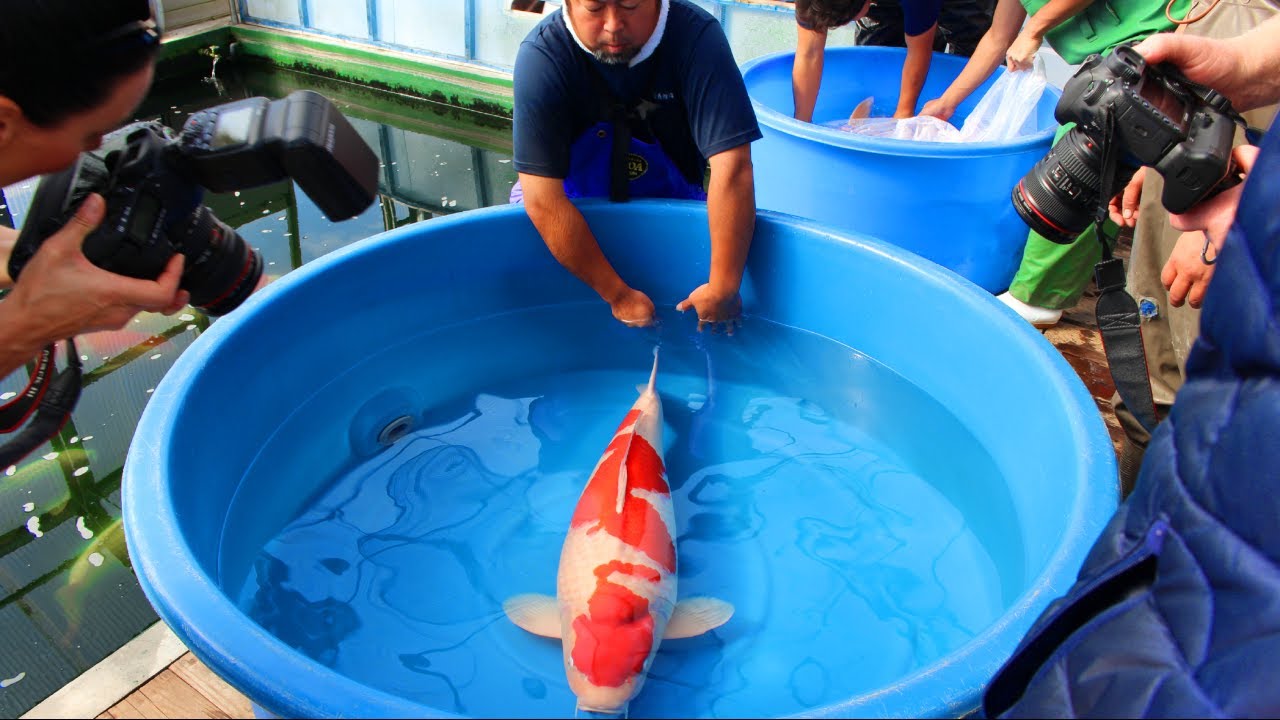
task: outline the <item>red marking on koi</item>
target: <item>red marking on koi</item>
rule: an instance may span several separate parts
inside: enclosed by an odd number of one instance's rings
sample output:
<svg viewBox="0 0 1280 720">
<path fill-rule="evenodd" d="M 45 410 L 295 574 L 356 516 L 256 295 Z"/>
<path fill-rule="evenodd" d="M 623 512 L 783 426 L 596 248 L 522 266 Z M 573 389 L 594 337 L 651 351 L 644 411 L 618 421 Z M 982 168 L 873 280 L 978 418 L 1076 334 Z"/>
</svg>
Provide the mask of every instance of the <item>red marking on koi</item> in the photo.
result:
<svg viewBox="0 0 1280 720">
<path fill-rule="evenodd" d="M 644 437 L 635 433 L 633 429 L 614 438 L 606 450 L 606 456 L 588 483 L 571 519 L 571 527 L 597 522 L 606 532 L 645 554 L 672 574 L 676 568 L 675 546 L 668 527 L 651 503 L 626 497 L 621 514 L 616 512 L 618 487 L 617 482 L 623 456 L 629 441 L 631 445 L 627 458 L 628 486 L 667 496 L 670 492 L 664 477 L 663 459 Z M 634 422 L 640 411 L 632 409 L 621 423 L 620 429 Z"/>
<path fill-rule="evenodd" d="M 616 573 L 630 576 L 656 583 L 662 580 L 661 573 L 647 566 L 623 562 L 619 560 L 612 560 L 597 567 L 594 572 L 599 581 L 607 581 L 611 574 Z"/>
<path fill-rule="evenodd" d="M 571 654 L 573 664 L 595 685 L 601 687 L 618 687 L 644 670 L 644 665 L 653 647 L 654 635 L 654 623 L 649 611 L 649 601 L 627 588 L 607 580 L 614 562 L 596 568 L 597 586 L 588 603 L 588 612 L 574 618 L 572 625 L 576 639 Z"/>
</svg>

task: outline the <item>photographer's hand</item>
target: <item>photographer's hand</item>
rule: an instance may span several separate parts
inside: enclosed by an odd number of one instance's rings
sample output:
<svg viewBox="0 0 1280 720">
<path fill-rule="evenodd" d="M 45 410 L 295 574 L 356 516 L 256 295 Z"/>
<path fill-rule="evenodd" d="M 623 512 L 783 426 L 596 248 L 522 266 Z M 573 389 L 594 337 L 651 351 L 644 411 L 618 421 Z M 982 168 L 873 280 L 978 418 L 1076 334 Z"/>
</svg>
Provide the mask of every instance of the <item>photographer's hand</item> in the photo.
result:
<svg viewBox="0 0 1280 720">
<path fill-rule="evenodd" d="M 123 327 L 136 313 L 146 311 L 174 313 L 189 302 L 189 293 L 178 289 L 184 261 L 182 254 L 175 254 L 162 274 L 154 280 L 135 279 L 109 272 L 93 265 L 82 252 L 83 239 L 102 221 L 105 210 L 104 200 L 98 194 L 90 194 L 66 226 L 46 240 L 28 263 L 10 293 L 0 304 L 0 327 L 4 328 L 4 345 L 0 352 L 0 373 L 7 374 L 37 353 L 44 345 L 82 333 Z"/>
<path fill-rule="evenodd" d="M 1168 62 L 1176 66 L 1191 81 L 1210 87 L 1228 98 L 1236 110 L 1242 112 L 1262 107 L 1280 100 L 1280 16 L 1275 16 L 1241 36 L 1225 40 L 1213 39 L 1178 33 L 1156 33 L 1133 47 L 1149 63 Z"/>
<path fill-rule="evenodd" d="M 1176 229 L 1184 231 L 1204 231 L 1208 236 L 1213 246 L 1213 252 L 1209 255 L 1211 259 L 1221 252 L 1227 233 L 1234 220 L 1244 184 L 1240 183 L 1200 203 L 1184 214 L 1170 214 L 1170 223 Z M 1246 175 L 1251 169 L 1259 151 L 1256 146 L 1243 145 L 1233 148 L 1232 156 L 1240 171 Z"/>
<path fill-rule="evenodd" d="M 1121 227 L 1136 227 L 1138 209 L 1145 175 L 1147 167 L 1140 167 L 1123 190 L 1109 201 L 1108 208 L 1110 219 Z"/>
<path fill-rule="evenodd" d="M 1213 274 L 1215 265 L 1204 263 L 1202 256 L 1205 244 L 1203 232 L 1189 232 L 1181 234 L 1162 271 L 1161 281 L 1169 294 L 1169 302 L 1175 307 L 1181 307 L 1185 302 L 1193 308 L 1199 308 Z"/>
</svg>

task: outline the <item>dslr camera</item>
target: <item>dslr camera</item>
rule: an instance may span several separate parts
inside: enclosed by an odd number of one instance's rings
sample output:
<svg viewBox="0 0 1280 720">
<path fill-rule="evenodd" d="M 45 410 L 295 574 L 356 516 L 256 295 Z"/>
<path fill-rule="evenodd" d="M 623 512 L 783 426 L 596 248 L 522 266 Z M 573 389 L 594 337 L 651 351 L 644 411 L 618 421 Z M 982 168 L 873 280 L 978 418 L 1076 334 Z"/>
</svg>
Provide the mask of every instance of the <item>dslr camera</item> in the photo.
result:
<svg viewBox="0 0 1280 720">
<path fill-rule="evenodd" d="M 258 287 L 263 267 L 261 255 L 202 204 L 204 190 L 217 193 L 251 188 L 291 177 L 330 219 L 338 221 L 356 216 L 371 204 L 377 193 L 378 159 L 334 104 L 316 92 L 302 90 L 276 101 L 256 96 L 192 114 L 178 135 L 158 122 L 135 123 L 110 134 L 99 151 L 81 154 L 73 168 L 41 178 L 26 220 L 10 257 L 9 276 L 15 279 L 46 238 L 61 229 L 73 216 L 89 192 L 101 193 L 107 203 L 104 221 L 84 240 L 83 251 L 92 263 L 114 273 L 145 279 L 156 279 L 176 252 L 186 256 L 180 287 L 190 292 L 192 304 L 215 316 L 233 311 Z"/>
<path fill-rule="evenodd" d="M 1182 213 L 1212 195 L 1241 181 L 1231 156 L 1236 124 L 1241 121 L 1227 99 L 1212 89 L 1190 82 L 1171 64 L 1151 66 L 1128 44 L 1121 44 L 1109 56 L 1089 55 L 1075 75 L 1066 82 L 1054 113 L 1058 123 L 1077 123 L 1012 189 L 1012 202 L 1019 215 L 1032 230 L 1055 242 L 1069 245 L 1094 220 L 1096 211 L 1111 199 L 1101 197 L 1107 151 L 1116 163 L 1111 194 L 1121 191 L 1140 166 L 1152 166 L 1166 180 L 1161 202 L 1171 213 Z"/>
</svg>

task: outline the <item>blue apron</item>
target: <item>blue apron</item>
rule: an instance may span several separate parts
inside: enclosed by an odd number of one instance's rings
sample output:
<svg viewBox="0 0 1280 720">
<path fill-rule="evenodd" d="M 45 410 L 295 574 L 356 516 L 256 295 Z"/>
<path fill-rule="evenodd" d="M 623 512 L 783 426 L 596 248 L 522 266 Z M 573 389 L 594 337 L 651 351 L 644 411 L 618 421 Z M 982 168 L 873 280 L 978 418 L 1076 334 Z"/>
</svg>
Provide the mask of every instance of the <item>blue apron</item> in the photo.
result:
<svg viewBox="0 0 1280 720">
<path fill-rule="evenodd" d="M 615 97 L 596 68 L 591 67 L 589 71 L 598 97 L 602 99 L 600 116 L 606 118 L 588 129 L 574 141 L 570 151 L 570 170 L 564 181 L 565 194 L 570 198 L 607 197 L 616 202 L 624 202 L 633 197 L 705 200 L 706 196 L 701 185 L 692 183 L 681 173 L 677 165 L 666 153 L 651 131 L 646 134 L 655 139 L 651 143 L 632 136 L 633 126 L 648 130 L 647 112 L 659 106 L 644 99 L 632 105 L 624 104 Z M 511 190 L 510 201 L 515 203 L 523 201 L 522 189 L 518 180 Z M 658 65 L 656 52 L 652 60 L 656 78 Z M 651 80 L 646 96 L 653 96 L 653 84 Z"/>
</svg>

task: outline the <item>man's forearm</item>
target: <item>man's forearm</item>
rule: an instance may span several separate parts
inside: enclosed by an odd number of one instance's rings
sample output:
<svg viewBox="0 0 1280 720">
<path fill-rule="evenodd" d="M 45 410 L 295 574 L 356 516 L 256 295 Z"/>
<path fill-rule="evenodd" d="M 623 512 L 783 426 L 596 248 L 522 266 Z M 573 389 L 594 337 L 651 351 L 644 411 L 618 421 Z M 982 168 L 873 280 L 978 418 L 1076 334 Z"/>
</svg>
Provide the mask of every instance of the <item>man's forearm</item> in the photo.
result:
<svg viewBox="0 0 1280 720">
<path fill-rule="evenodd" d="M 547 247 L 558 262 L 595 291 L 607 302 L 613 303 L 628 287 L 607 259 L 580 211 L 566 197 L 551 197 L 531 202 L 526 194 L 527 211 Z"/>
<path fill-rule="evenodd" d="M 894 116 L 899 119 L 915 116 L 916 106 L 931 63 L 933 43 L 937 28 L 936 24 L 919 35 L 906 37 L 907 52 L 901 77 L 899 100 Z"/>
<path fill-rule="evenodd" d="M 826 34 L 798 27 L 798 40 L 796 53 L 794 57 L 792 78 L 793 90 L 794 118 L 806 122 L 812 122 L 813 113 L 820 87 L 824 63 Z"/>
<path fill-rule="evenodd" d="M 1029 33 L 1037 39 L 1043 39 L 1045 34 L 1067 21 L 1091 5 L 1096 0 L 1050 0 L 1027 20 L 1023 31 Z"/>
<path fill-rule="evenodd" d="M 51 340 L 42 336 L 37 328 L 32 327 L 26 318 L 20 317 L 10 302 L 0 300 L 0 377 L 5 377 L 35 357 Z"/>
<path fill-rule="evenodd" d="M 1249 110 L 1280 102 L 1280 14 L 1260 24 L 1236 40 L 1240 47 L 1243 67 L 1242 75 L 1250 81 L 1246 85 L 1246 99 L 1237 105 L 1240 110 Z"/>
<path fill-rule="evenodd" d="M 753 170 L 748 145 L 727 152 L 726 158 L 713 158 L 711 177 L 708 189 L 708 211 L 711 247 L 709 283 L 714 289 L 730 292 L 739 291 L 745 266 L 754 232 L 755 212 L 756 214 Z"/>
</svg>

